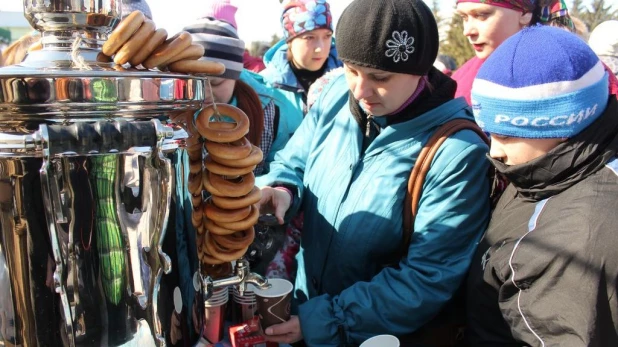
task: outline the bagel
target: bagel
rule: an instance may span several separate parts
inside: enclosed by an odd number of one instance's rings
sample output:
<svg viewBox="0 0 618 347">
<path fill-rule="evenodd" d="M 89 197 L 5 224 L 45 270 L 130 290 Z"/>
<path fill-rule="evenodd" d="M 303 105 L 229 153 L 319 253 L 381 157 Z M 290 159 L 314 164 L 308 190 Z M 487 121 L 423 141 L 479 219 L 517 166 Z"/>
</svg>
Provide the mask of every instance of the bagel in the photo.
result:
<svg viewBox="0 0 618 347">
<path fill-rule="evenodd" d="M 202 245 L 201 261 L 206 264 L 213 265 L 218 265 L 226 263 L 226 261 L 216 258 L 210 254 L 208 252 L 206 249 L 205 242 L 203 247 Z"/>
<path fill-rule="evenodd" d="M 137 66 L 143 63 L 150 55 L 154 50 L 166 41 L 168 34 L 166 30 L 161 27 L 154 32 L 148 40 L 134 56 L 130 58 L 129 62 L 133 66 Z"/>
<path fill-rule="evenodd" d="M 183 31 L 167 39 L 164 43 L 157 47 L 147 59 L 142 64 L 145 68 L 150 69 L 165 64 L 175 56 L 191 46 L 192 42 L 191 36 L 187 31 Z"/>
<path fill-rule="evenodd" d="M 194 208 L 192 212 L 192 217 L 191 219 L 193 227 L 197 229 L 199 232 L 199 228 L 202 226 L 203 222 L 203 213 L 201 208 Z"/>
<path fill-rule="evenodd" d="M 203 226 L 205 230 L 213 234 L 222 235 L 229 235 L 233 234 L 237 231 L 223 228 L 219 226 L 211 220 L 205 217 Z"/>
<path fill-rule="evenodd" d="M 189 170 L 190 174 L 192 174 L 196 175 L 200 173 L 201 173 L 203 167 L 202 162 L 201 160 L 195 160 L 197 161 L 189 160 Z M 201 177 L 200 175 L 200 179 L 201 181 Z"/>
<path fill-rule="evenodd" d="M 254 186 L 252 190 L 247 195 L 240 197 L 236 198 L 232 198 L 214 195 L 211 196 L 213 204 L 220 208 L 225 209 L 235 209 L 249 206 L 258 203 L 261 199 L 262 194 L 260 189 L 258 187 Z"/>
<path fill-rule="evenodd" d="M 191 74 L 202 74 L 218 76 L 225 72 L 225 66 L 221 63 L 212 61 L 200 60 L 191 60 L 186 59 L 177 61 L 168 65 L 168 70 L 175 72 Z"/>
<path fill-rule="evenodd" d="M 204 46 L 197 44 L 191 44 L 188 48 L 173 57 L 164 64 L 168 65 L 181 60 L 196 60 L 204 56 L 205 52 Z"/>
<path fill-rule="evenodd" d="M 203 146 L 200 144 L 195 144 L 197 145 L 188 146 L 185 148 L 187 152 L 189 159 L 189 160 L 194 161 L 202 160 L 203 150 Z"/>
<path fill-rule="evenodd" d="M 256 165 L 240 168 L 236 168 L 222 165 L 214 161 L 211 156 L 207 154 L 204 160 L 204 164 L 207 170 L 215 174 L 225 176 L 231 177 L 240 176 L 247 174 L 254 171 L 256 167 Z"/>
<path fill-rule="evenodd" d="M 236 107 L 226 104 L 211 104 L 200 111 L 195 121 L 195 125 L 200 135 L 210 141 L 221 143 L 232 142 L 239 140 L 247 134 L 249 130 L 249 119 L 243 111 Z M 231 129 L 225 129 L 221 127 L 215 127 L 211 126 L 211 118 L 215 115 L 215 111 L 221 115 L 232 118 L 237 125 Z"/>
<path fill-rule="evenodd" d="M 248 194 L 253 188 L 255 184 L 255 177 L 253 173 L 246 174 L 233 179 L 227 179 L 222 176 L 208 172 L 208 181 L 214 189 L 210 194 L 231 197 L 240 197 Z"/>
<path fill-rule="evenodd" d="M 236 168 L 243 168 L 252 166 L 257 165 L 262 162 L 263 158 L 263 154 L 261 150 L 256 146 L 252 146 L 252 149 L 250 155 L 243 159 L 234 160 L 230 160 L 223 158 L 218 157 L 211 153 L 211 158 L 216 162 L 222 165 L 231 167 Z"/>
<path fill-rule="evenodd" d="M 188 179 L 188 189 L 191 194 L 195 195 L 203 190 L 203 181 L 201 176 L 201 172 L 196 173 L 198 174 L 189 174 Z"/>
<path fill-rule="evenodd" d="M 213 154 L 215 157 L 231 160 L 236 160 L 246 158 L 251 153 L 252 149 L 252 145 L 246 137 L 243 137 L 237 141 L 225 143 L 220 143 L 207 140 L 205 141 L 204 146 L 209 154 Z"/>
<path fill-rule="evenodd" d="M 212 237 L 211 237 L 207 233 L 206 237 L 206 241 L 205 245 L 208 253 L 213 257 L 220 260 L 230 262 L 238 259 L 242 257 L 247 251 L 248 247 L 244 247 L 240 249 L 227 249 L 216 243 Z"/>
<path fill-rule="evenodd" d="M 153 21 L 147 19 L 143 23 L 135 33 L 131 37 L 127 42 L 123 44 L 121 48 L 117 51 L 114 57 L 114 62 L 119 65 L 123 65 L 130 61 L 131 58 L 137 54 L 141 49 L 145 42 L 147 42 L 150 38 L 155 32 L 156 27 Z"/>
<path fill-rule="evenodd" d="M 191 193 L 192 205 L 195 208 L 200 208 L 202 205 L 203 201 L 203 197 L 201 191 L 195 194 Z"/>
<path fill-rule="evenodd" d="M 141 12 L 136 10 L 132 12 L 123 20 L 119 24 L 112 32 L 102 47 L 102 52 L 110 57 L 114 55 L 131 37 L 140 27 L 147 17 Z"/>
<path fill-rule="evenodd" d="M 249 229 L 237 232 L 233 234 L 224 236 L 213 234 L 209 235 L 214 239 L 215 242 L 228 249 L 235 249 L 247 247 L 252 243 L 255 237 L 255 231 L 253 227 L 249 228 Z"/>
<path fill-rule="evenodd" d="M 232 222 L 217 222 L 218 226 L 224 229 L 239 231 L 246 230 L 252 227 L 257 223 L 259 216 L 259 210 L 255 205 L 251 205 L 251 211 L 250 215 L 246 218 L 240 221 Z"/>
<path fill-rule="evenodd" d="M 234 209 L 222 209 L 218 207 L 213 204 L 210 198 L 206 200 L 206 201 L 202 207 L 203 214 L 209 219 L 215 222 L 234 222 L 243 220 L 248 217 L 251 212 L 251 208 L 248 206 L 244 208 Z"/>
</svg>

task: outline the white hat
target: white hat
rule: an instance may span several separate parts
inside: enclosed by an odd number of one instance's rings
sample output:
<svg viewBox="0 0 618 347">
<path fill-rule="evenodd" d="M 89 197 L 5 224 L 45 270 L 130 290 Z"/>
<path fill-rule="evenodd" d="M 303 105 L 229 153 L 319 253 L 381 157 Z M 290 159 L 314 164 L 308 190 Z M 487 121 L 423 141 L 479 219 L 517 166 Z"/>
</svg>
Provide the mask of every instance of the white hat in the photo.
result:
<svg viewBox="0 0 618 347">
<path fill-rule="evenodd" d="M 590 35 L 588 43 L 595 53 L 600 56 L 611 56 L 618 57 L 618 20 L 609 20 L 603 22 L 596 27 L 595 28 Z"/>
</svg>

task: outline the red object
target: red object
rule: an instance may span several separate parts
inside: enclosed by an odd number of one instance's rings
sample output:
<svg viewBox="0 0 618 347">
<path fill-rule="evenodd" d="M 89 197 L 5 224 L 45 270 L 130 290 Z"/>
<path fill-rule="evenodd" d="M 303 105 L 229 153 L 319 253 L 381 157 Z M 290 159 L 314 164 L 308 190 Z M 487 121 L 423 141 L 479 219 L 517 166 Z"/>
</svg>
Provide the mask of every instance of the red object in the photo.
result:
<svg viewBox="0 0 618 347">
<path fill-rule="evenodd" d="M 457 82 L 457 89 L 454 97 L 464 97 L 469 105 L 471 105 L 471 91 L 473 82 L 480 68 L 484 61 L 474 56 L 458 69 L 454 72 L 451 78 Z"/>
<path fill-rule="evenodd" d="M 252 319 L 243 323 L 229 327 L 229 333 L 230 339 L 233 347 L 278 347 L 278 343 L 266 341 L 260 330 L 259 318 L 257 316 Z"/>
<path fill-rule="evenodd" d="M 605 69 L 607 72 L 609 76 L 609 93 L 615 95 L 618 99 L 618 80 L 617 78 L 605 63 L 604 65 Z"/>
<path fill-rule="evenodd" d="M 243 67 L 246 69 L 257 73 L 265 69 L 265 64 L 264 64 L 262 59 L 258 57 L 251 56 L 247 50 L 245 50 L 243 54 Z"/>
</svg>

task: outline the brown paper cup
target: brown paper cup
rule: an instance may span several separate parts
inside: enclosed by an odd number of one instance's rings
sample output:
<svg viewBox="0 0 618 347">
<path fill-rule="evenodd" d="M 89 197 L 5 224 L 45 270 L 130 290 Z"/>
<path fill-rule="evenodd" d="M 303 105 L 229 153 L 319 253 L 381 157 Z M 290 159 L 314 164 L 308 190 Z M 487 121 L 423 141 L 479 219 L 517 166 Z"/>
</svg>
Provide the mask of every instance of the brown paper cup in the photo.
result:
<svg viewBox="0 0 618 347">
<path fill-rule="evenodd" d="M 257 309 L 262 329 L 288 321 L 290 317 L 290 312 L 291 294 L 293 287 L 292 283 L 284 279 L 269 279 L 268 282 L 272 287 L 263 290 L 256 287 L 255 292 L 257 303 Z"/>
</svg>

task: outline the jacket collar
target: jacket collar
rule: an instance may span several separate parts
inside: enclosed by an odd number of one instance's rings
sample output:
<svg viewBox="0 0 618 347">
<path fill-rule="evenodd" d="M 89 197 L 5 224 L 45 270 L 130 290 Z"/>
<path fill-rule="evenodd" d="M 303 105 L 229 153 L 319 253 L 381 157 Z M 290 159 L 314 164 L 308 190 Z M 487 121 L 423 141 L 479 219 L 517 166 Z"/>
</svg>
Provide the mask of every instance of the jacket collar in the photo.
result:
<svg viewBox="0 0 618 347">
<path fill-rule="evenodd" d="M 618 103 L 616 98 L 612 95 L 605 111 L 595 122 L 579 134 L 556 147 L 546 154 L 527 163 L 509 166 L 495 159 L 490 160 L 497 170 L 505 175 L 522 196 L 536 201 L 544 199 L 560 193 L 574 185 L 600 169 L 605 165 L 607 161 L 615 156 L 618 150 Z"/>
<path fill-rule="evenodd" d="M 302 92 L 303 90 L 288 61 L 287 57 L 288 45 L 285 40 L 281 40 L 267 51 L 264 56 L 264 62 L 267 68 L 261 72 L 261 73 L 268 82 L 279 88 L 296 92 Z M 326 66 L 325 73 L 343 65 L 338 59 L 335 44 L 333 39 L 331 46 L 330 54 L 326 62 Z"/>
</svg>

